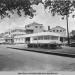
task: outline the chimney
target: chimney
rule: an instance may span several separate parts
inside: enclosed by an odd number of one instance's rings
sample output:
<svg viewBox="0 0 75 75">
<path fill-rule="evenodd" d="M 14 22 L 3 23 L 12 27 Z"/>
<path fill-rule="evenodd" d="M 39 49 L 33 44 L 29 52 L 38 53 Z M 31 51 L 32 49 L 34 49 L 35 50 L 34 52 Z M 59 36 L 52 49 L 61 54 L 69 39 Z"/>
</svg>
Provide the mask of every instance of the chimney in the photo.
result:
<svg viewBox="0 0 75 75">
<path fill-rule="evenodd" d="M 50 31 L 50 26 L 48 26 L 48 31 Z"/>
</svg>

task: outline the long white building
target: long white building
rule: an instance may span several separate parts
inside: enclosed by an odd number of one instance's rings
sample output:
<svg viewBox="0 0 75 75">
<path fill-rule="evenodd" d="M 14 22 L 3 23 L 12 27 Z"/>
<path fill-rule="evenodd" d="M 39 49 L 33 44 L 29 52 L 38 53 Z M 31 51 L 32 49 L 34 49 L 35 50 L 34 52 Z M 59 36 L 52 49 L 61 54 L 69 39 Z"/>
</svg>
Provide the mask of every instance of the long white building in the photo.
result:
<svg viewBox="0 0 75 75">
<path fill-rule="evenodd" d="M 0 39 L 1 43 L 2 42 L 2 38 L 4 39 L 6 44 L 7 43 L 13 44 L 14 42 L 14 37 L 16 36 L 25 35 L 26 34 L 25 29 L 26 28 L 14 28 L 16 29 L 11 29 L 11 30 L 1 34 L 3 36 Z"/>
</svg>

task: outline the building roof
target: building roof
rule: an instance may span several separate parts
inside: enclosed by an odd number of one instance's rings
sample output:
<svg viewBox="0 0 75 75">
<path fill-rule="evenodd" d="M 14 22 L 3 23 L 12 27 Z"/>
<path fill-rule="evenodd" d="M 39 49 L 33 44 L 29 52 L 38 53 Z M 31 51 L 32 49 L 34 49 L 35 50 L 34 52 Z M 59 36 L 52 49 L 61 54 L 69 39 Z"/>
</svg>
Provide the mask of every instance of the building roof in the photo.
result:
<svg viewBox="0 0 75 75">
<path fill-rule="evenodd" d="M 28 37 L 39 36 L 50 35 L 55 36 L 66 37 L 66 36 L 61 35 L 57 33 L 51 32 L 37 32 L 39 33 L 27 34 L 20 36 L 19 35 L 18 38 L 21 37 L 23 38 L 24 37 Z M 16 39 L 17 37 L 18 36 L 15 37 Z"/>
<path fill-rule="evenodd" d="M 33 22 L 33 23 L 26 25 L 26 26 L 30 25 L 28 26 L 37 25 L 44 25 L 42 24 L 38 24 L 40 23 Z"/>
<path fill-rule="evenodd" d="M 25 32 L 25 28 L 24 30 L 22 29 L 14 29 L 10 31 L 12 32 L 16 32 L 17 31 L 21 32 Z"/>
<path fill-rule="evenodd" d="M 66 29 L 60 26 L 55 26 L 57 27 L 53 27 L 52 29 L 58 28 L 62 28 L 60 29 L 66 30 Z"/>
</svg>

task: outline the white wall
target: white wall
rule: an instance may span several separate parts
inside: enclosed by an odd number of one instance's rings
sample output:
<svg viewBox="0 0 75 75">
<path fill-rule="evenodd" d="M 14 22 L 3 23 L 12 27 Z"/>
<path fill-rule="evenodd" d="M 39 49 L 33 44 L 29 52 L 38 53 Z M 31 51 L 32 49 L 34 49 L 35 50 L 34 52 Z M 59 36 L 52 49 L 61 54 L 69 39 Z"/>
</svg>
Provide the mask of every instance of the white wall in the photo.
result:
<svg viewBox="0 0 75 75">
<path fill-rule="evenodd" d="M 5 39 L 4 38 L 0 38 L 0 43 L 6 42 L 5 41 Z"/>
<path fill-rule="evenodd" d="M 58 27 L 54 27 L 56 28 L 53 28 L 49 31 L 54 32 L 53 30 L 55 30 L 55 33 L 58 33 L 61 35 L 65 36 L 66 34 L 66 30 L 62 28 Z M 62 32 L 59 31 L 62 30 Z M 57 31 L 58 29 L 58 32 Z"/>
<path fill-rule="evenodd" d="M 25 38 L 14 38 L 14 43 L 25 43 Z"/>
</svg>

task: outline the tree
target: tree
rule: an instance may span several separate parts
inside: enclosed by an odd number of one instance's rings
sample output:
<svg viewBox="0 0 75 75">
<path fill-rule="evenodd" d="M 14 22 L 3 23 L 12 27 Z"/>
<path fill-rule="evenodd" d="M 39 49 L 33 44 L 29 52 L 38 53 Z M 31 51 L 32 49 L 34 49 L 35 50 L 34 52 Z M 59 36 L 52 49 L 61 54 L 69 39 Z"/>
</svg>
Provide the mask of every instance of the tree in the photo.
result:
<svg viewBox="0 0 75 75">
<path fill-rule="evenodd" d="M 67 28 L 67 32 L 68 42 L 68 46 L 70 43 L 69 34 L 68 21 L 69 15 L 72 14 L 73 10 L 74 12 L 75 5 L 75 1 L 73 0 L 74 1 L 68 0 L 45 0 L 44 7 L 45 5 L 45 10 L 48 6 L 49 8 L 49 9 L 54 17 L 56 13 L 57 14 L 62 16 L 64 17 L 62 18 L 63 20 L 66 15 Z M 74 18 L 74 15 L 73 16 Z"/>
<path fill-rule="evenodd" d="M 6 16 L 10 17 L 9 13 L 10 11 L 13 15 L 15 10 L 16 10 L 18 15 L 21 16 L 21 10 L 25 13 L 23 14 L 33 17 L 33 12 L 31 7 L 32 3 L 31 4 L 30 0 L 0 0 L 0 14 L 1 18 L 4 18 Z"/>
<path fill-rule="evenodd" d="M 11 16 L 10 13 L 12 13 L 12 16 L 15 12 L 16 11 L 19 16 L 22 16 L 22 13 L 23 11 L 25 16 L 30 16 L 31 19 L 34 15 L 34 11 L 32 7 L 30 6 L 32 5 L 31 0 L 0 0 L 0 15 L 1 19 L 5 18 L 6 16 L 9 17 L 9 20 Z M 11 30 L 9 33 L 10 37 L 11 35 L 10 36 Z"/>
<path fill-rule="evenodd" d="M 43 3 L 42 0 L 30 0 L 31 4 L 35 4 L 38 5 L 39 3 Z"/>
</svg>

